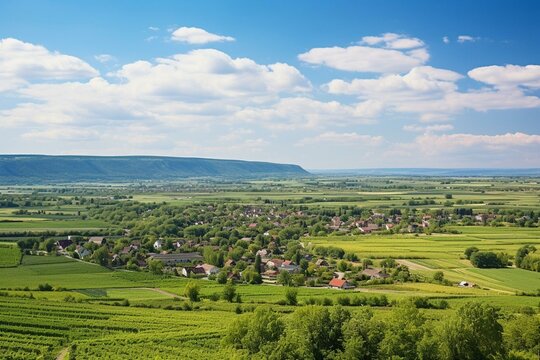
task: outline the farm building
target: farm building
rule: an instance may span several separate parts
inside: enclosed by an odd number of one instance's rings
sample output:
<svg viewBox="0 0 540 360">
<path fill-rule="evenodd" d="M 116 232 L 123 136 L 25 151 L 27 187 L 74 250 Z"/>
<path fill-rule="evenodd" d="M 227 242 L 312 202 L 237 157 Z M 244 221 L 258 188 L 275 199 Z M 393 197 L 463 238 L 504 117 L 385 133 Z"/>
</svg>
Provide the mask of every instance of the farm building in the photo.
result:
<svg viewBox="0 0 540 360">
<path fill-rule="evenodd" d="M 334 278 L 328 283 L 329 287 L 339 289 L 351 289 L 355 287 L 355 286 L 350 283 L 346 280 L 342 279 Z"/>
<path fill-rule="evenodd" d="M 193 262 L 202 261 L 204 257 L 195 252 L 190 253 L 183 253 L 161 254 L 150 254 L 149 258 L 163 262 L 165 266 L 166 265 L 173 266 L 180 263 L 189 263 Z"/>
</svg>

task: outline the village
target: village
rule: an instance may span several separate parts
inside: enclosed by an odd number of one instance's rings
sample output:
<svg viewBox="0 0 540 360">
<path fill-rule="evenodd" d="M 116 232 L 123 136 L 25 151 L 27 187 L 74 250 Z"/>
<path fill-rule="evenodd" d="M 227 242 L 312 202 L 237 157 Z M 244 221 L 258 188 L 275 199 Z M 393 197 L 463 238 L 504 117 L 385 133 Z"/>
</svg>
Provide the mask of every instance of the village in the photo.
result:
<svg viewBox="0 0 540 360">
<path fill-rule="evenodd" d="M 220 283 L 231 282 L 254 284 L 277 284 L 293 286 L 325 287 L 345 290 L 367 285 L 400 283 L 410 281 L 430 281 L 410 272 L 406 262 L 390 258 L 380 259 L 362 258 L 336 247 L 313 246 L 309 240 L 311 235 L 336 234 L 340 236 L 355 235 L 375 236 L 397 231 L 411 233 L 430 231 L 441 224 L 459 217 L 460 221 L 474 221 L 480 225 L 496 218 L 493 214 L 463 215 L 449 214 L 406 214 L 370 212 L 355 216 L 340 209 L 343 215 L 324 216 L 303 210 L 292 211 L 273 208 L 248 206 L 234 209 L 225 217 L 227 208 L 217 212 L 211 205 L 198 210 L 203 216 L 197 217 L 193 224 L 184 227 L 183 234 L 190 237 L 163 236 L 155 237 L 126 228 L 122 236 L 93 236 L 69 235 L 65 239 L 45 241 L 45 248 L 50 253 L 96 263 L 114 269 L 133 271 L 147 271 L 157 274 L 214 280 Z M 152 217 L 155 209 L 146 209 L 142 219 Z M 31 253 L 46 254 L 45 250 L 36 250 L 36 245 L 27 251 Z M 466 281 L 462 281 L 459 286 L 473 287 Z M 221 226 L 224 222 L 220 217 L 227 218 L 226 226 Z M 208 214 L 212 216 L 213 222 L 207 222 Z"/>
</svg>

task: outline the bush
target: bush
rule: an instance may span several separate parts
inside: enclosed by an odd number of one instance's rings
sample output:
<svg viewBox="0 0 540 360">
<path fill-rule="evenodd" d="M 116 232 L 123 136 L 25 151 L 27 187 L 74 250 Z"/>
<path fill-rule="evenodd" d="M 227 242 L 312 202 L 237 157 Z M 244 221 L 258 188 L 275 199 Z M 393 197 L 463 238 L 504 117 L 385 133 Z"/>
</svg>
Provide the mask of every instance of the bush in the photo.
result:
<svg viewBox="0 0 540 360">
<path fill-rule="evenodd" d="M 41 291 L 52 291 L 53 289 L 53 288 L 50 284 L 46 283 L 44 284 L 39 284 L 38 286 L 38 290 Z"/>
<path fill-rule="evenodd" d="M 337 303 L 340 305 L 345 306 L 349 306 L 351 303 L 350 298 L 346 296 L 339 296 L 337 299 Z"/>
<path fill-rule="evenodd" d="M 229 302 L 233 302 L 234 299 L 236 295 L 236 289 L 232 281 L 229 281 L 225 287 L 224 286 L 222 295 L 223 299 Z"/>
<path fill-rule="evenodd" d="M 199 297 L 200 289 L 198 284 L 194 281 L 189 281 L 184 290 L 184 296 L 188 298 L 191 301 L 195 302 L 199 301 Z"/>
<path fill-rule="evenodd" d="M 297 304 L 297 296 L 298 292 L 296 289 L 292 288 L 287 288 L 285 292 L 285 300 L 288 305 L 296 306 Z"/>
</svg>

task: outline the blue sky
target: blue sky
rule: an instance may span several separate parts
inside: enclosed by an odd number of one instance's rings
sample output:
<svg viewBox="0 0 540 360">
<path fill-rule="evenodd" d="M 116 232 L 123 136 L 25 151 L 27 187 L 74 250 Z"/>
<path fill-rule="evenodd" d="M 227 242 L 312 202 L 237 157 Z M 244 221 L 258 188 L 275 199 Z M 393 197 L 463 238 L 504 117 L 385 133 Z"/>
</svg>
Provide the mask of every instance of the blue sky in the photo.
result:
<svg viewBox="0 0 540 360">
<path fill-rule="evenodd" d="M 131 155 L 140 154 L 229 158 L 296 163 L 308 168 L 415 167 L 540 167 L 540 47 L 536 38 L 540 32 L 540 4 L 536 1 L 456 1 L 452 2 L 410 1 L 5 1 L 0 2 L 0 153 Z"/>
</svg>

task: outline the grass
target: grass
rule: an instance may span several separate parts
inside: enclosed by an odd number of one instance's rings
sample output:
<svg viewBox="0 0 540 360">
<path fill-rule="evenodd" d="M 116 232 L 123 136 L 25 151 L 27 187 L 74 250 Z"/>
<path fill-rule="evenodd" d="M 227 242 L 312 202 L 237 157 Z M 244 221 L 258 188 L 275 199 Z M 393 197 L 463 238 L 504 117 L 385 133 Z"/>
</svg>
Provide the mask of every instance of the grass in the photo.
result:
<svg viewBox="0 0 540 360">
<path fill-rule="evenodd" d="M 19 248 L 16 244 L 10 243 L 0 243 L 0 268 L 9 267 L 15 267 L 19 265 L 21 258 L 21 252 Z"/>
<path fill-rule="evenodd" d="M 82 220 L 79 219 L 75 220 L 55 220 L 33 221 L 7 222 L 0 222 L 0 232 L 27 231 L 39 231 L 62 230 L 76 229 L 78 230 L 101 229 L 110 227 L 109 223 L 99 220 Z"/>
</svg>

